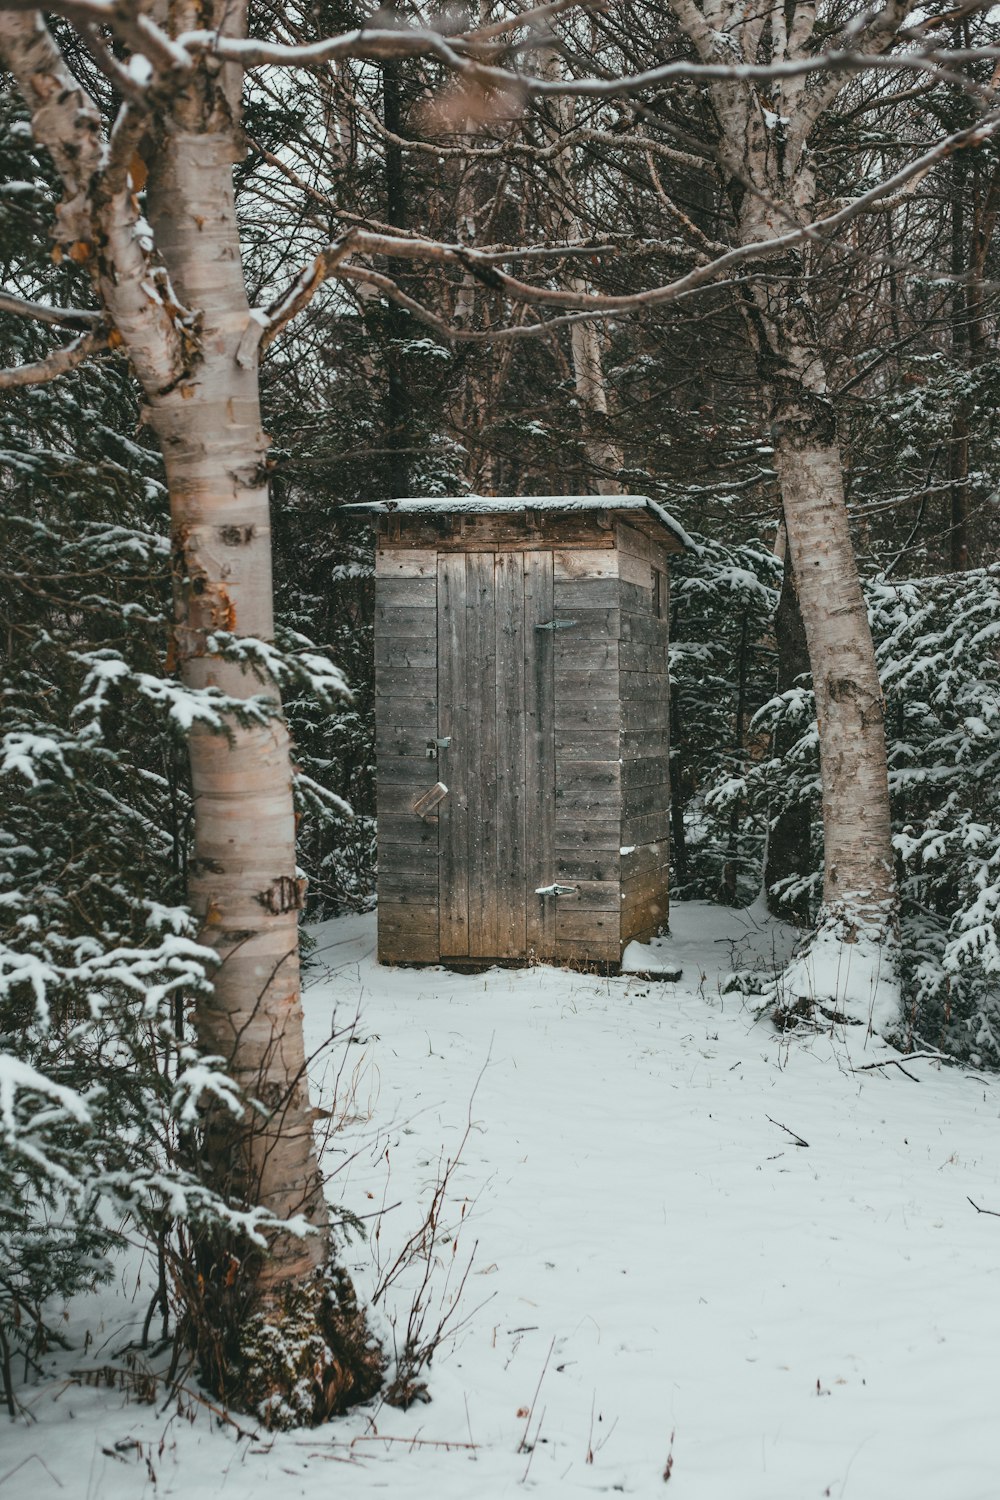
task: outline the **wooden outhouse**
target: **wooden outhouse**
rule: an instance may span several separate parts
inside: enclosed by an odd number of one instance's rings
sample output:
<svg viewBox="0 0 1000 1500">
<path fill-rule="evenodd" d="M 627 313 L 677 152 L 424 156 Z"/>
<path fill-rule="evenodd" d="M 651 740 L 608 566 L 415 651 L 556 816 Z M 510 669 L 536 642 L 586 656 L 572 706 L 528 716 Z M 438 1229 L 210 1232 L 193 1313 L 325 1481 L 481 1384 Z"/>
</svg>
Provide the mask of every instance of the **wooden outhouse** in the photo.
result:
<svg viewBox="0 0 1000 1500">
<path fill-rule="evenodd" d="M 642 496 L 398 500 L 356 507 L 374 514 L 376 529 L 376 707 L 378 840 L 378 955 L 382 962 L 564 961 L 617 966 L 630 940 L 647 941 L 665 927 L 668 913 L 668 562 L 688 539 L 661 507 Z"/>
</svg>

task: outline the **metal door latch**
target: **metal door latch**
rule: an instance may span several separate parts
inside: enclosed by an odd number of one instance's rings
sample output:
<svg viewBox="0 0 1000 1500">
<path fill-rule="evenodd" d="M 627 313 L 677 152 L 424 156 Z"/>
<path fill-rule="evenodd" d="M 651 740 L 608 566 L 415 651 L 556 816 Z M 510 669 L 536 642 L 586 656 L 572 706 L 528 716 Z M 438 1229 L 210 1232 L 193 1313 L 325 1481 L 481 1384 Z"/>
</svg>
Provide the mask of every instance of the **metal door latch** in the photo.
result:
<svg viewBox="0 0 1000 1500">
<path fill-rule="evenodd" d="M 426 746 L 426 759 L 435 759 L 439 750 L 446 749 L 450 747 L 452 740 L 450 735 L 446 737 L 428 740 Z"/>
<path fill-rule="evenodd" d="M 574 885 L 564 885 L 557 883 L 537 888 L 534 893 L 539 896 L 557 896 L 575 893 L 579 888 Z"/>
<path fill-rule="evenodd" d="M 577 626 L 579 622 L 575 620 L 553 620 L 548 622 L 537 624 L 534 628 L 537 630 L 551 630 L 568 629 Z"/>
</svg>

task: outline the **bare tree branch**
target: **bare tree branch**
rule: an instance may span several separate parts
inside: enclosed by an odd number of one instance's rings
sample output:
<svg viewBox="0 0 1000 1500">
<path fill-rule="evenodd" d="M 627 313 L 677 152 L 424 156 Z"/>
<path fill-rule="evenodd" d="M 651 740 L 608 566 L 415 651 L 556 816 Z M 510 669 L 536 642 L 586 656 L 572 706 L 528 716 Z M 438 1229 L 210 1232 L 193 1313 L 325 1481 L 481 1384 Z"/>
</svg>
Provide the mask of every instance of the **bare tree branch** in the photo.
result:
<svg viewBox="0 0 1000 1500">
<path fill-rule="evenodd" d="M 22 298 L 11 293 L 0 291 L 0 311 L 54 326 L 76 329 L 90 329 L 102 322 L 102 315 L 96 311 L 75 308 L 63 309 Z"/>
<path fill-rule="evenodd" d="M 107 334 L 102 333 L 85 333 L 68 345 L 54 351 L 41 360 L 20 366 L 0 370 L 0 390 L 22 387 L 46 383 L 77 367 L 93 354 L 106 350 L 109 346 Z"/>
</svg>

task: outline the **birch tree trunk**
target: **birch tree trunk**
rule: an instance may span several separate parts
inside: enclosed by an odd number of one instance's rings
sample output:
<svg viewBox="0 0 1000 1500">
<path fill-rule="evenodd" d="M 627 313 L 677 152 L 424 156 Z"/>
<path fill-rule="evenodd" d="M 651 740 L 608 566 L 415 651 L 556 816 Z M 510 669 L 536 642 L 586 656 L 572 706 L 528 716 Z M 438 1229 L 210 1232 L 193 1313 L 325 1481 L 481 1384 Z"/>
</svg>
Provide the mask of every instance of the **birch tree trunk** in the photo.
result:
<svg viewBox="0 0 1000 1500">
<path fill-rule="evenodd" d="M 815 688 L 821 764 L 824 847 L 823 905 L 817 931 L 799 961 L 783 976 L 786 1000 L 819 1005 L 879 1029 L 892 1029 L 900 1019 L 896 945 L 897 909 L 882 701 L 874 649 L 850 534 L 836 421 L 811 300 L 809 251 L 795 248 L 753 281 L 742 302 L 761 385 L 771 415 L 775 466 Z M 805 75 L 774 80 L 767 97 L 750 80 L 730 77 L 710 86 L 719 132 L 715 150 L 724 186 L 735 210 L 739 243 L 761 243 L 814 217 L 817 191 L 808 141 L 816 121 L 841 90 L 843 80 L 826 78 L 807 91 Z M 808 0 L 764 6 L 751 17 L 730 2 L 671 0 L 673 12 L 704 62 L 732 61 L 737 44 L 747 62 L 800 60 L 808 56 L 817 13 Z M 875 52 L 887 46 L 907 11 L 890 1 L 855 42 Z"/>
<path fill-rule="evenodd" d="M 198 1000 L 195 1029 L 203 1052 L 221 1057 L 251 1103 L 242 1120 L 220 1105 L 205 1116 L 203 1155 L 210 1182 L 233 1201 L 297 1226 L 270 1234 L 267 1253 L 206 1239 L 182 1280 L 190 1335 L 211 1385 L 278 1427 L 318 1420 L 377 1389 L 382 1372 L 348 1279 L 331 1265 L 330 1220 L 314 1145 L 306 1076 L 300 995 L 298 924 L 304 885 L 297 877 L 290 743 L 274 682 L 237 661 L 241 640 L 273 640 L 267 453 L 258 395 L 259 323 L 252 318 L 245 291 L 233 189 L 233 164 L 239 152 L 239 71 L 199 65 L 174 87 L 152 143 L 123 112 L 105 152 L 99 112 L 69 72 L 39 13 L 0 15 L 0 44 L 33 116 L 35 131 L 61 171 L 65 192 L 56 234 L 65 251 L 91 266 L 97 291 L 145 393 L 147 418 L 161 443 L 169 490 L 175 617 L 171 655 L 185 685 L 196 691 L 215 687 L 233 702 L 221 732 L 196 723 L 188 738 L 196 824 L 188 899 L 218 960 L 211 996 Z M 140 143 L 148 160 L 148 224 L 141 222 L 134 187 Z M 240 26 L 241 16 L 220 1 L 213 25 Z M 178 31 L 197 19 L 180 4 L 166 23 Z"/>
</svg>

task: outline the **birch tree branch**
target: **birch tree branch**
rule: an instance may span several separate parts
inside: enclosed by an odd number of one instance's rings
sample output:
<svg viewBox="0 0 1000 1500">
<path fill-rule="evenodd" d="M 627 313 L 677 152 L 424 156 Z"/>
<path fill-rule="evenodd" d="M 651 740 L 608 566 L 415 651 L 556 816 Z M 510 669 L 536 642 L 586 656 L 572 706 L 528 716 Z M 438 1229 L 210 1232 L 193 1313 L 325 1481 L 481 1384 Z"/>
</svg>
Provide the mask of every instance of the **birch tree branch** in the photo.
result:
<svg viewBox="0 0 1000 1500">
<path fill-rule="evenodd" d="M 0 370 L 0 390 L 16 388 L 46 383 L 77 367 L 92 355 L 109 348 L 108 337 L 105 333 L 85 333 L 69 344 L 54 351 L 41 360 L 20 366 Z"/>
<path fill-rule="evenodd" d="M 90 329 L 102 322 L 102 315 L 96 311 L 75 308 L 63 309 L 22 298 L 14 294 L 0 291 L 0 311 L 49 325 L 77 329 Z"/>
</svg>

